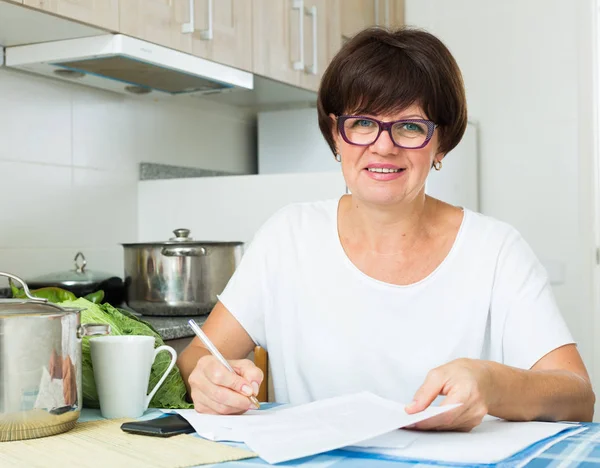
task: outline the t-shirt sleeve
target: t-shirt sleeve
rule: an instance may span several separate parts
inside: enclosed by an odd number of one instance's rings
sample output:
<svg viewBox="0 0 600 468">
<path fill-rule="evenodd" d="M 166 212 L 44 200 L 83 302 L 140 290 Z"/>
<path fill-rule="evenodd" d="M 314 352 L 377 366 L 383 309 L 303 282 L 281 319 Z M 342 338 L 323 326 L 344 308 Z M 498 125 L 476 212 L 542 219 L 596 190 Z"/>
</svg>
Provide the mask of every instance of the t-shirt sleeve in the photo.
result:
<svg viewBox="0 0 600 468">
<path fill-rule="evenodd" d="M 496 325 L 496 345 L 501 347 L 500 353 L 503 364 L 524 369 L 529 369 L 546 354 L 564 345 L 575 343 L 560 312 L 549 283 L 546 271 L 529 246 L 519 233 L 513 230 L 509 235 L 500 251 L 492 296 L 491 314 Z"/>
<path fill-rule="evenodd" d="M 274 277 L 277 273 L 276 259 L 277 239 L 282 225 L 285 221 L 285 208 L 280 210 L 265 222 L 257 232 L 245 251 L 239 264 L 224 290 L 218 299 L 238 321 L 256 344 L 266 349 L 265 315 L 269 307 L 270 296 L 269 292 L 273 286 Z"/>
</svg>

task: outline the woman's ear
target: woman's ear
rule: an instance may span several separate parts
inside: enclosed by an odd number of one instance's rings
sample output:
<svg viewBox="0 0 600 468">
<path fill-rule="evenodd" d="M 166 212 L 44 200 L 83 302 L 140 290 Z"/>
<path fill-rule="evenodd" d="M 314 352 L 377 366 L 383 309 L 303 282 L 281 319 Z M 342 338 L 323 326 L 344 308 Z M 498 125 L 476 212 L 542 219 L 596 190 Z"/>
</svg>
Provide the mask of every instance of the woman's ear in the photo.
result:
<svg viewBox="0 0 600 468">
<path fill-rule="evenodd" d="M 340 136 L 338 130 L 337 123 L 337 119 L 335 115 L 333 114 L 329 114 L 329 115 L 331 122 L 331 134 L 334 140 L 336 148 L 336 152 L 339 152 L 340 142 Z"/>
<path fill-rule="evenodd" d="M 329 116 L 331 123 L 331 129 L 332 133 L 334 136 L 338 134 L 337 125 L 337 119 L 335 115 L 331 113 L 330 112 Z"/>
</svg>

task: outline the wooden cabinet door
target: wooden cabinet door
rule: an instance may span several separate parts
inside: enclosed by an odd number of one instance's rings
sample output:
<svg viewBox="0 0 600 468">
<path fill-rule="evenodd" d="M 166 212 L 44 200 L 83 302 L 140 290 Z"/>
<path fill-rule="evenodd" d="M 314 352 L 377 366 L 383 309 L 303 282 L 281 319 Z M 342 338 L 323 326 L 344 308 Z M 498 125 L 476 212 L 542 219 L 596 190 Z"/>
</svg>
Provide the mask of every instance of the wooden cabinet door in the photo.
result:
<svg viewBox="0 0 600 468">
<path fill-rule="evenodd" d="M 331 0 L 304 0 L 304 59 L 304 71 L 301 75 L 300 87 L 317 91 L 323 74 L 332 57 L 341 46 L 341 32 L 339 16 L 335 14 L 337 10 L 338 2 Z"/>
<path fill-rule="evenodd" d="M 401 26 L 404 24 L 404 0 L 374 0 L 373 4 L 374 20 L 373 24 L 386 27 L 393 28 Z"/>
<path fill-rule="evenodd" d="M 347 40 L 363 29 L 376 24 L 375 19 L 375 10 L 378 0 L 342 0 L 340 7 L 341 21 L 341 30 L 343 40 Z"/>
<path fill-rule="evenodd" d="M 195 30 L 192 36 L 192 54 L 244 70 L 251 71 L 253 62 L 252 51 L 252 0 L 194 0 L 194 16 Z"/>
<path fill-rule="evenodd" d="M 303 21 L 303 2 L 291 0 L 253 0 L 253 72 L 257 74 L 293 85 L 300 85 L 300 80 L 303 72 L 302 59 L 300 48 L 300 37 L 301 33 L 300 26 Z"/>
<path fill-rule="evenodd" d="M 46 11 L 68 18 L 116 32 L 119 30 L 119 0 L 24 0 L 23 3 L 28 6 Z M 132 0 L 121 0 L 125 2 Z"/>
<path fill-rule="evenodd" d="M 341 9 L 342 36 L 345 41 L 363 29 L 376 25 L 388 27 L 398 27 L 404 25 L 404 0 L 343 0 L 340 7 Z"/>
<path fill-rule="evenodd" d="M 184 31 L 190 20 L 189 0 L 122 0 L 119 4 L 120 33 L 138 38 L 167 47 L 189 53 L 192 53 L 192 34 Z"/>
</svg>

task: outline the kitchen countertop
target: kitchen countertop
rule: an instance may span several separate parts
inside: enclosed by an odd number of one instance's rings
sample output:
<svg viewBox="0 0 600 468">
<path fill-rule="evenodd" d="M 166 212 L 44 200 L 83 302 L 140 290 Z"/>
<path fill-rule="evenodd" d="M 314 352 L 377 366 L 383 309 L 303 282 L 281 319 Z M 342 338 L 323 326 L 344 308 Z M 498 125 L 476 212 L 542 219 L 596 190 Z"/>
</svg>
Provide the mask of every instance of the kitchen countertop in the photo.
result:
<svg viewBox="0 0 600 468">
<path fill-rule="evenodd" d="M 165 317 L 161 316 L 140 316 L 140 318 L 148 322 L 154 327 L 164 340 L 169 340 L 192 337 L 194 333 L 188 325 L 188 319 L 193 318 L 201 327 L 208 317 L 209 316 L 196 316 L 192 317 L 186 316 L 169 316 Z"/>
</svg>

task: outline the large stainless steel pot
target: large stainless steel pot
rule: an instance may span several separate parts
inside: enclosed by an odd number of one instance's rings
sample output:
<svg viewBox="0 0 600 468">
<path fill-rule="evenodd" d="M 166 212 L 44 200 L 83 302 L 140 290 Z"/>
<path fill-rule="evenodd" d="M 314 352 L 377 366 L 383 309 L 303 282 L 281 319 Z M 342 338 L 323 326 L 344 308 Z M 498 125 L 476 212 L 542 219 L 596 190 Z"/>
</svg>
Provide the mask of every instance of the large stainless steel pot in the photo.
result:
<svg viewBox="0 0 600 468">
<path fill-rule="evenodd" d="M 0 441 L 10 441 L 54 435 L 72 429 L 79 417 L 82 404 L 82 377 L 81 340 L 84 335 L 110 334 L 110 326 L 102 324 L 80 324 L 80 309 L 67 309 L 32 296 L 24 281 L 11 274 L 0 272 L 0 276 L 11 278 L 23 286 L 28 299 L 0 299 Z"/>
<path fill-rule="evenodd" d="M 222 292 L 240 261 L 243 251 L 243 242 L 210 242 L 196 241 L 189 237 L 190 231 L 186 229 L 176 229 L 173 238 L 165 242 L 123 244 L 127 303 L 132 309 L 145 315 L 203 315 L 208 313 L 216 303 L 218 294 Z"/>
</svg>

